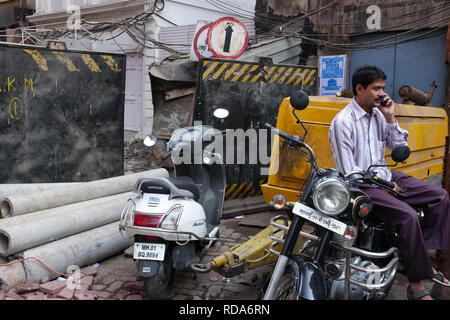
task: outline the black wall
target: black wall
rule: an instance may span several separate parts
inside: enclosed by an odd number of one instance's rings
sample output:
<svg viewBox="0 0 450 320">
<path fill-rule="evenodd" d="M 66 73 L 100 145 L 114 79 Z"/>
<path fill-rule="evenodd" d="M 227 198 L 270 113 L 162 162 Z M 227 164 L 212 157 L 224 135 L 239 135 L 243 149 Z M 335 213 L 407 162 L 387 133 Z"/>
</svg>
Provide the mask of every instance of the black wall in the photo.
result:
<svg viewBox="0 0 450 320">
<path fill-rule="evenodd" d="M 308 95 L 312 95 L 316 92 L 317 84 L 317 68 L 297 65 L 274 65 L 268 61 L 262 60 L 258 63 L 209 58 L 201 59 L 198 64 L 196 97 L 194 112 L 194 120 L 210 125 L 219 130 L 230 129 L 257 129 L 263 129 L 266 122 L 275 126 L 279 107 L 284 98 L 289 97 L 294 90 L 304 90 Z M 267 175 L 260 174 L 262 165 L 258 160 L 257 164 L 250 163 L 249 158 L 250 143 L 247 139 L 245 150 L 245 164 L 234 164 L 226 163 L 225 167 L 227 183 L 226 199 L 257 195 L 261 193 L 260 184 L 267 181 Z M 229 116 L 222 120 L 217 119 L 212 116 L 213 112 L 217 107 L 225 108 L 230 112 Z M 269 133 L 266 141 L 257 141 L 258 147 L 266 143 L 267 156 L 270 156 L 271 145 Z M 226 151 L 224 147 L 224 159 L 226 159 Z M 237 157 L 237 147 L 233 155 Z"/>
<path fill-rule="evenodd" d="M 41 48 L 0 45 L 0 183 L 15 183 L 87 181 L 106 178 L 123 174 L 123 124 L 126 59 L 124 55 L 66 51 L 53 51 Z"/>
</svg>

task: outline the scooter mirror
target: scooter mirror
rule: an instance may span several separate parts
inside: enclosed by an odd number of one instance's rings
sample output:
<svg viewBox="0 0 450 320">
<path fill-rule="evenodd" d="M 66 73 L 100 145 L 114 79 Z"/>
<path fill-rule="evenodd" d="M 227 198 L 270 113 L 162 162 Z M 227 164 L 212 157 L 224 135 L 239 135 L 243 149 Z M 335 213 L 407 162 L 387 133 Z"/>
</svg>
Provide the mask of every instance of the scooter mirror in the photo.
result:
<svg viewBox="0 0 450 320">
<path fill-rule="evenodd" d="M 296 110 L 303 110 L 308 106 L 309 102 L 309 98 L 307 94 L 303 91 L 299 90 L 297 90 L 293 92 L 290 97 L 290 103 L 292 107 Z"/>
<path fill-rule="evenodd" d="M 145 137 L 143 142 L 145 146 L 150 147 L 155 145 L 157 141 L 157 138 L 153 136 L 147 136 Z"/>
<path fill-rule="evenodd" d="M 226 109 L 222 108 L 218 108 L 213 112 L 214 117 L 221 119 L 227 118 L 229 115 L 229 111 Z"/>
<path fill-rule="evenodd" d="M 410 152 L 410 148 L 406 145 L 402 145 L 394 148 L 391 154 L 391 157 L 394 162 L 402 162 L 409 158 Z"/>
</svg>

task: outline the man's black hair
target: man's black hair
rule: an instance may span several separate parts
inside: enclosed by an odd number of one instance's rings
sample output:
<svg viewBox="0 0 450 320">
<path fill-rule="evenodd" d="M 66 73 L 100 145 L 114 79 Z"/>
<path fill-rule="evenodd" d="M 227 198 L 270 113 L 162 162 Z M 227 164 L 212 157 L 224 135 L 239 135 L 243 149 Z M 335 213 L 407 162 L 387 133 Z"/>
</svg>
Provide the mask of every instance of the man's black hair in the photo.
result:
<svg viewBox="0 0 450 320">
<path fill-rule="evenodd" d="M 356 87 L 359 83 L 360 84 L 365 88 L 372 83 L 377 80 L 386 80 L 386 77 L 387 78 L 385 74 L 381 69 L 376 66 L 365 66 L 358 68 L 354 73 L 352 77 L 352 87 L 354 96 L 357 96 Z"/>
</svg>

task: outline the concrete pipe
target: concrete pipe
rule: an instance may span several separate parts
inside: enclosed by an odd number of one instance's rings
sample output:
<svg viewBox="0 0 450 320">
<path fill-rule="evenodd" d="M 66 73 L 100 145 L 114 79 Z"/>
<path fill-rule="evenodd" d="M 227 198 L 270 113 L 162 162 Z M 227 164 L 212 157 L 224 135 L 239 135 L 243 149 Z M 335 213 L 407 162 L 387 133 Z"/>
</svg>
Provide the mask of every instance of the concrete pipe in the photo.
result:
<svg viewBox="0 0 450 320">
<path fill-rule="evenodd" d="M 68 186 L 67 187 L 44 191 L 27 195 L 23 195 L 19 194 L 6 197 L 1 206 L 1 213 L 3 217 L 10 217 L 61 206 L 108 196 L 127 192 L 131 191 L 139 178 L 146 177 L 157 177 L 168 178 L 170 173 L 165 169 L 156 169 L 138 173 L 116 177 L 89 182 L 84 183 L 80 185 Z"/>
<path fill-rule="evenodd" d="M 133 239 L 124 239 L 120 234 L 118 227 L 118 221 L 110 224 L 97 228 L 69 237 L 27 250 L 17 255 L 18 259 L 33 257 L 38 259 L 43 262 L 46 266 L 60 273 L 66 273 L 68 267 L 74 265 L 80 268 L 118 254 L 122 252 L 133 244 Z M 50 271 L 41 264 L 33 259 L 29 259 L 23 262 L 26 278 L 26 283 L 45 282 L 57 278 L 58 275 Z"/>
<path fill-rule="evenodd" d="M 63 238 L 111 223 L 120 219 L 120 216 L 127 199 L 132 196 L 132 192 L 81 202 L 65 206 L 44 210 L 0 220 L 0 255 L 6 257 L 21 251 Z"/>
<path fill-rule="evenodd" d="M 20 194 L 24 195 L 42 191 L 55 189 L 63 187 L 72 186 L 81 183 L 26 183 L 24 184 L 0 184 L 0 203 L 3 202 L 5 197 L 11 195 Z"/>
<path fill-rule="evenodd" d="M 20 262 L 15 264 L 7 266 L 0 266 L 0 292 L 6 292 L 13 288 L 17 287 L 19 285 L 23 284 L 26 280 L 26 276 L 24 267 L 22 262 Z"/>
</svg>

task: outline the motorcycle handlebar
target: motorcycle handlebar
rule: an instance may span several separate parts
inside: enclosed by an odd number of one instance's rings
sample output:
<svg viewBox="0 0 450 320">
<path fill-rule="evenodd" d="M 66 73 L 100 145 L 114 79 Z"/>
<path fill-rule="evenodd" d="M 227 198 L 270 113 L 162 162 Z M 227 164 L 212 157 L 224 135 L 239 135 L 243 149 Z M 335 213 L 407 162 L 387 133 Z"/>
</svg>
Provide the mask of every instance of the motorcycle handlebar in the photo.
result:
<svg viewBox="0 0 450 320">
<path fill-rule="evenodd" d="M 369 173 L 371 172 L 355 171 L 353 171 L 345 175 L 345 179 L 347 179 L 353 175 L 359 174 L 362 178 L 356 178 L 348 180 L 350 181 L 354 180 L 365 179 L 371 181 L 374 183 L 383 187 L 389 188 L 390 190 L 394 190 L 395 186 L 395 184 L 391 182 L 378 177 L 374 174 Z"/>
<path fill-rule="evenodd" d="M 308 145 L 304 143 L 304 141 L 297 136 L 295 135 L 290 135 L 278 129 L 277 129 L 268 123 L 264 123 L 264 127 L 271 130 L 276 134 L 280 136 L 288 141 L 290 146 L 292 145 L 291 142 L 296 147 L 304 148 L 308 150 L 309 155 L 311 156 L 309 160 L 311 161 L 311 164 L 314 169 L 318 169 L 314 152 Z"/>
<path fill-rule="evenodd" d="M 395 184 L 389 181 L 383 179 L 376 176 L 374 176 L 373 179 L 380 184 L 389 188 L 393 190 L 395 188 Z"/>
<path fill-rule="evenodd" d="M 264 127 L 271 130 L 276 134 L 284 138 L 284 139 L 293 141 L 298 142 L 297 139 L 294 139 L 293 136 L 290 135 L 274 127 L 268 123 L 266 123 L 265 122 Z"/>
</svg>

